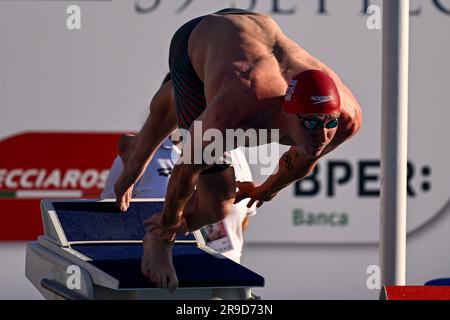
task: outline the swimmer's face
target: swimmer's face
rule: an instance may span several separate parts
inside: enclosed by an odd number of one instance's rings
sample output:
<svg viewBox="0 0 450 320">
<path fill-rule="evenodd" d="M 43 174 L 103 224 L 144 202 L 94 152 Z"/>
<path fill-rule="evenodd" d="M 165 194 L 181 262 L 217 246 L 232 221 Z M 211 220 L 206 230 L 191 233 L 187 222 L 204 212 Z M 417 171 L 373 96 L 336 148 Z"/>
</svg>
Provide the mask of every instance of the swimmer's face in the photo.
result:
<svg viewBox="0 0 450 320">
<path fill-rule="evenodd" d="M 300 147 L 305 152 L 305 156 L 313 158 L 320 155 L 325 147 L 331 142 L 337 130 L 339 121 L 339 113 L 329 115 L 327 114 L 300 114 L 296 115 L 300 128 L 301 140 Z"/>
</svg>

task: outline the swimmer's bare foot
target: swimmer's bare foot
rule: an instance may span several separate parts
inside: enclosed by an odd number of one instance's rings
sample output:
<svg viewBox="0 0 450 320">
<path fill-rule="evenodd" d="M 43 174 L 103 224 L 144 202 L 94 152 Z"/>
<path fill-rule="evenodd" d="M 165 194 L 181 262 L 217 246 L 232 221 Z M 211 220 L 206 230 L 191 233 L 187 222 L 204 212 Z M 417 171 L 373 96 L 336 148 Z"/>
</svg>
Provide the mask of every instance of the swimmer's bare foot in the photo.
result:
<svg viewBox="0 0 450 320">
<path fill-rule="evenodd" d="M 145 277 L 149 278 L 151 281 L 155 282 L 158 288 L 167 288 L 172 294 L 178 286 L 178 280 L 172 260 L 172 253 L 173 243 L 163 240 L 156 239 L 151 233 L 147 232 L 143 240 L 143 245 L 144 253 L 141 262 L 141 270 Z M 158 230 L 153 231 L 158 233 Z"/>
</svg>

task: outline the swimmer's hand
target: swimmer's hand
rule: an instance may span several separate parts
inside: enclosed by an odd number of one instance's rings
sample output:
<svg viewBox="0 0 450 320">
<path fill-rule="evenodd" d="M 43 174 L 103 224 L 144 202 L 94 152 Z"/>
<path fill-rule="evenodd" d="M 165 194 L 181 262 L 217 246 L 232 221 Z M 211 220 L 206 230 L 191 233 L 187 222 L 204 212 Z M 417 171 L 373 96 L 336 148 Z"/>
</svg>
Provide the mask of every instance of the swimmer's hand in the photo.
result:
<svg viewBox="0 0 450 320">
<path fill-rule="evenodd" d="M 257 202 L 257 207 L 260 207 L 264 202 L 269 201 L 276 196 L 277 192 L 275 192 L 268 188 L 263 185 L 257 185 L 253 182 L 240 182 L 238 181 L 236 182 L 238 190 L 234 203 L 235 204 L 247 198 L 251 198 L 250 199 L 247 205 L 248 208 L 252 207 L 255 202 Z"/>
<path fill-rule="evenodd" d="M 116 197 L 116 204 L 119 209 L 124 213 L 129 207 L 134 185 L 141 173 L 138 173 L 126 170 L 124 165 L 124 169 L 114 185 L 114 189 Z"/>
<path fill-rule="evenodd" d="M 129 207 L 133 189 L 134 185 L 138 179 L 145 171 L 145 166 L 137 166 L 136 162 L 132 161 L 132 152 L 134 147 L 135 141 L 135 135 L 131 134 L 125 134 L 120 137 L 118 144 L 118 153 L 123 163 L 123 170 L 121 174 L 117 180 L 114 186 L 117 207 L 124 213 Z"/>
<path fill-rule="evenodd" d="M 155 239 L 164 240 L 171 242 L 175 241 L 177 234 L 188 235 L 188 228 L 186 220 L 184 217 L 180 217 L 175 220 L 169 224 L 162 219 L 164 213 L 158 213 L 154 214 L 143 222 L 145 229 L 147 233 L 151 233 Z"/>
</svg>

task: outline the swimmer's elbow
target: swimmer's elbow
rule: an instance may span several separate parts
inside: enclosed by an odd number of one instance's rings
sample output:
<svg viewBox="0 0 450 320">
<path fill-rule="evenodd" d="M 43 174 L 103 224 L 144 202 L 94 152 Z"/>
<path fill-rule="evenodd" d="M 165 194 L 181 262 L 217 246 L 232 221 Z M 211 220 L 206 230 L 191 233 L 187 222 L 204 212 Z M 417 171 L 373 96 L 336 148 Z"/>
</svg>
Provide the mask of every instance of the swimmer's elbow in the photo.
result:
<svg viewBox="0 0 450 320">
<path fill-rule="evenodd" d="M 358 104 L 355 109 L 355 115 L 353 116 L 353 120 L 348 131 L 349 137 L 347 138 L 350 138 L 357 134 L 362 125 L 362 119 L 363 121 L 362 114 L 362 113 L 360 105 Z"/>
<path fill-rule="evenodd" d="M 359 104 L 356 104 L 353 109 L 354 113 L 350 115 L 352 116 L 347 116 L 345 120 L 345 125 L 342 131 L 340 139 L 342 143 L 343 142 L 350 139 L 357 134 L 362 125 L 362 113 Z"/>
</svg>

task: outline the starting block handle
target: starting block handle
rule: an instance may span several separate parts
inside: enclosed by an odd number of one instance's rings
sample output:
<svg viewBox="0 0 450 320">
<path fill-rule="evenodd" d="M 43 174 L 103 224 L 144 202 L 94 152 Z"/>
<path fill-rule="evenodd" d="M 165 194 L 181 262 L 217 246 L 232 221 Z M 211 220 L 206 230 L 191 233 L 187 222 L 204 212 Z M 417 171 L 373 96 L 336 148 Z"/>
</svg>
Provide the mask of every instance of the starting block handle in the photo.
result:
<svg viewBox="0 0 450 320">
<path fill-rule="evenodd" d="M 62 285 L 58 282 L 53 280 L 50 280 L 45 278 L 41 282 L 41 286 L 46 289 L 60 297 L 61 297 L 67 300 L 88 300 L 88 298 L 78 293 L 73 291 Z"/>
</svg>

